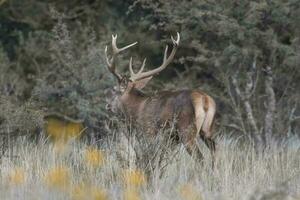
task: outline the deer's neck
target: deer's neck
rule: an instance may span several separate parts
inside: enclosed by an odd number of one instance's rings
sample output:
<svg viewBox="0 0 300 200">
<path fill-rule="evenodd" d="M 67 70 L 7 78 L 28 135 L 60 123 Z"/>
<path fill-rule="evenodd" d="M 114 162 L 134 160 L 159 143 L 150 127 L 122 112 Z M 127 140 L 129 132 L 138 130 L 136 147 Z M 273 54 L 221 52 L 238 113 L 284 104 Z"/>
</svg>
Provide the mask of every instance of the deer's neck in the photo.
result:
<svg viewBox="0 0 300 200">
<path fill-rule="evenodd" d="M 139 111 L 143 108 L 145 103 L 148 98 L 148 96 L 140 91 L 136 89 L 132 89 L 132 90 L 123 94 L 120 99 L 121 101 L 122 108 L 123 110 L 128 116 L 129 117 L 137 118 L 138 116 Z"/>
</svg>

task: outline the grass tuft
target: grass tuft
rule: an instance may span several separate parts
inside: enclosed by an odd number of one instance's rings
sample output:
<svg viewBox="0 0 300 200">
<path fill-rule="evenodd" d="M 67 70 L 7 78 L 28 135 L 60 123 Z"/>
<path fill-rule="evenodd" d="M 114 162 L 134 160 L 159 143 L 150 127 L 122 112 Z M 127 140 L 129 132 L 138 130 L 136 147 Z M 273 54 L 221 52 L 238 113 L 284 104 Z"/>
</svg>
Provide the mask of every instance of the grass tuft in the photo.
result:
<svg viewBox="0 0 300 200">
<path fill-rule="evenodd" d="M 37 144 L 33 144 L 27 140 L 20 140 L 15 142 L 13 156 L 9 157 L 3 157 L 0 164 L 0 199 L 16 200 L 21 198 L 26 199 L 49 199 L 78 200 L 93 199 L 97 200 L 120 199 L 133 200 L 146 199 L 197 200 L 228 199 L 232 200 L 273 199 L 300 199 L 300 145 L 296 145 L 297 138 L 288 140 L 286 144 L 274 146 L 262 152 L 256 152 L 251 146 L 232 139 L 218 138 L 217 145 L 215 168 L 211 168 L 211 163 L 209 159 L 205 159 L 203 163 L 196 163 L 186 152 L 182 144 L 174 147 L 175 154 L 165 154 L 165 156 L 172 155 L 172 158 L 167 158 L 163 167 L 153 167 L 151 172 L 145 170 L 139 162 L 146 163 L 136 156 L 139 150 L 135 145 L 142 146 L 134 138 L 124 139 L 117 141 L 109 141 L 98 147 L 92 147 L 84 142 L 76 141 L 65 143 L 62 151 L 57 151 L 57 145 L 49 142 L 42 141 Z M 153 156 L 161 156 L 160 151 L 166 150 L 157 148 L 154 155 L 144 156 L 156 160 Z M 293 145 L 288 145 L 291 140 Z"/>
</svg>

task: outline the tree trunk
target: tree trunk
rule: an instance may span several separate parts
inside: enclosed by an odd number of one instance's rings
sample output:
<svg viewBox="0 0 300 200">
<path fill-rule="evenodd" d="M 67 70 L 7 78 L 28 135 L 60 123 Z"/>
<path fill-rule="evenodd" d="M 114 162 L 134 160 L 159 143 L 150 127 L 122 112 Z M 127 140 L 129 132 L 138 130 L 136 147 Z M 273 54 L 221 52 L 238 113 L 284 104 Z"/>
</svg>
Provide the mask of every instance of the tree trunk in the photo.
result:
<svg viewBox="0 0 300 200">
<path fill-rule="evenodd" d="M 273 124 L 275 112 L 276 104 L 276 100 L 274 91 L 273 86 L 273 79 L 272 70 L 270 66 L 267 66 L 265 70 L 266 71 L 265 86 L 265 91 L 267 96 L 266 111 L 264 127 L 265 135 L 265 139 L 267 144 L 269 144 L 271 141 L 273 134 Z"/>
</svg>

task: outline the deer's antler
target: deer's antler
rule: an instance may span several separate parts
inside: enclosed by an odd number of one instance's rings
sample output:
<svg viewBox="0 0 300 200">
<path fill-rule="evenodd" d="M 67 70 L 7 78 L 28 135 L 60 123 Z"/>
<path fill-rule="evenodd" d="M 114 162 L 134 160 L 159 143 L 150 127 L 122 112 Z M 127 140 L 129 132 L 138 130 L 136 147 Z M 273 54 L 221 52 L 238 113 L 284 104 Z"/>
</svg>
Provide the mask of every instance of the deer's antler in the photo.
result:
<svg viewBox="0 0 300 200">
<path fill-rule="evenodd" d="M 105 53 L 107 65 L 109 70 L 118 80 L 119 82 L 122 78 L 122 76 L 118 73 L 116 71 L 116 58 L 119 53 L 137 44 L 137 42 L 135 42 L 124 47 L 120 48 L 118 48 L 116 43 L 117 37 L 117 35 L 112 35 L 112 56 L 110 60 L 107 53 L 108 48 L 107 47 L 106 45 L 105 49 Z"/>
<path fill-rule="evenodd" d="M 145 72 L 143 72 L 146 63 L 146 59 L 144 59 L 142 65 L 140 69 L 137 73 L 134 73 L 132 66 L 132 56 L 130 59 L 129 65 L 130 75 L 131 73 L 130 78 L 133 82 L 134 81 L 140 80 L 154 75 L 157 74 L 166 68 L 172 61 L 174 57 L 180 41 L 180 35 L 177 31 L 177 37 L 176 41 L 171 35 L 171 39 L 173 43 L 173 48 L 169 56 L 167 56 L 168 50 L 168 44 L 166 47 L 164 52 L 163 63 L 159 67 L 149 71 Z"/>
</svg>

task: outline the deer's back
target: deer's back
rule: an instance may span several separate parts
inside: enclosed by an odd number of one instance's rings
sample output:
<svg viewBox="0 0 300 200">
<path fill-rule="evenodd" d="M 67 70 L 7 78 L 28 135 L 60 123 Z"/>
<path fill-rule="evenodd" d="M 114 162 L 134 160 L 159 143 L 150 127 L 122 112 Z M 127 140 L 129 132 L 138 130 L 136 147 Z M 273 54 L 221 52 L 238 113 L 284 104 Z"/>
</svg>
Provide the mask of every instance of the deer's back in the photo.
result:
<svg viewBox="0 0 300 200">
<path fill-rule="evenodd" d="M 144 126 L 146 125 L 149 128 L 158 128 L 162 126 L 167 122 L 172 122 L 175 120 L 180 122 L 185 121 L 184 123 L 189 123 L 193 121 L 194 113 L 193 103 L 191 97 L 191 90 L 183 90 L 179 91 L 163 91 L 151 97 L 147 98 L 139 110 L 138 117 L 138 122 Z"/>
</svg>

